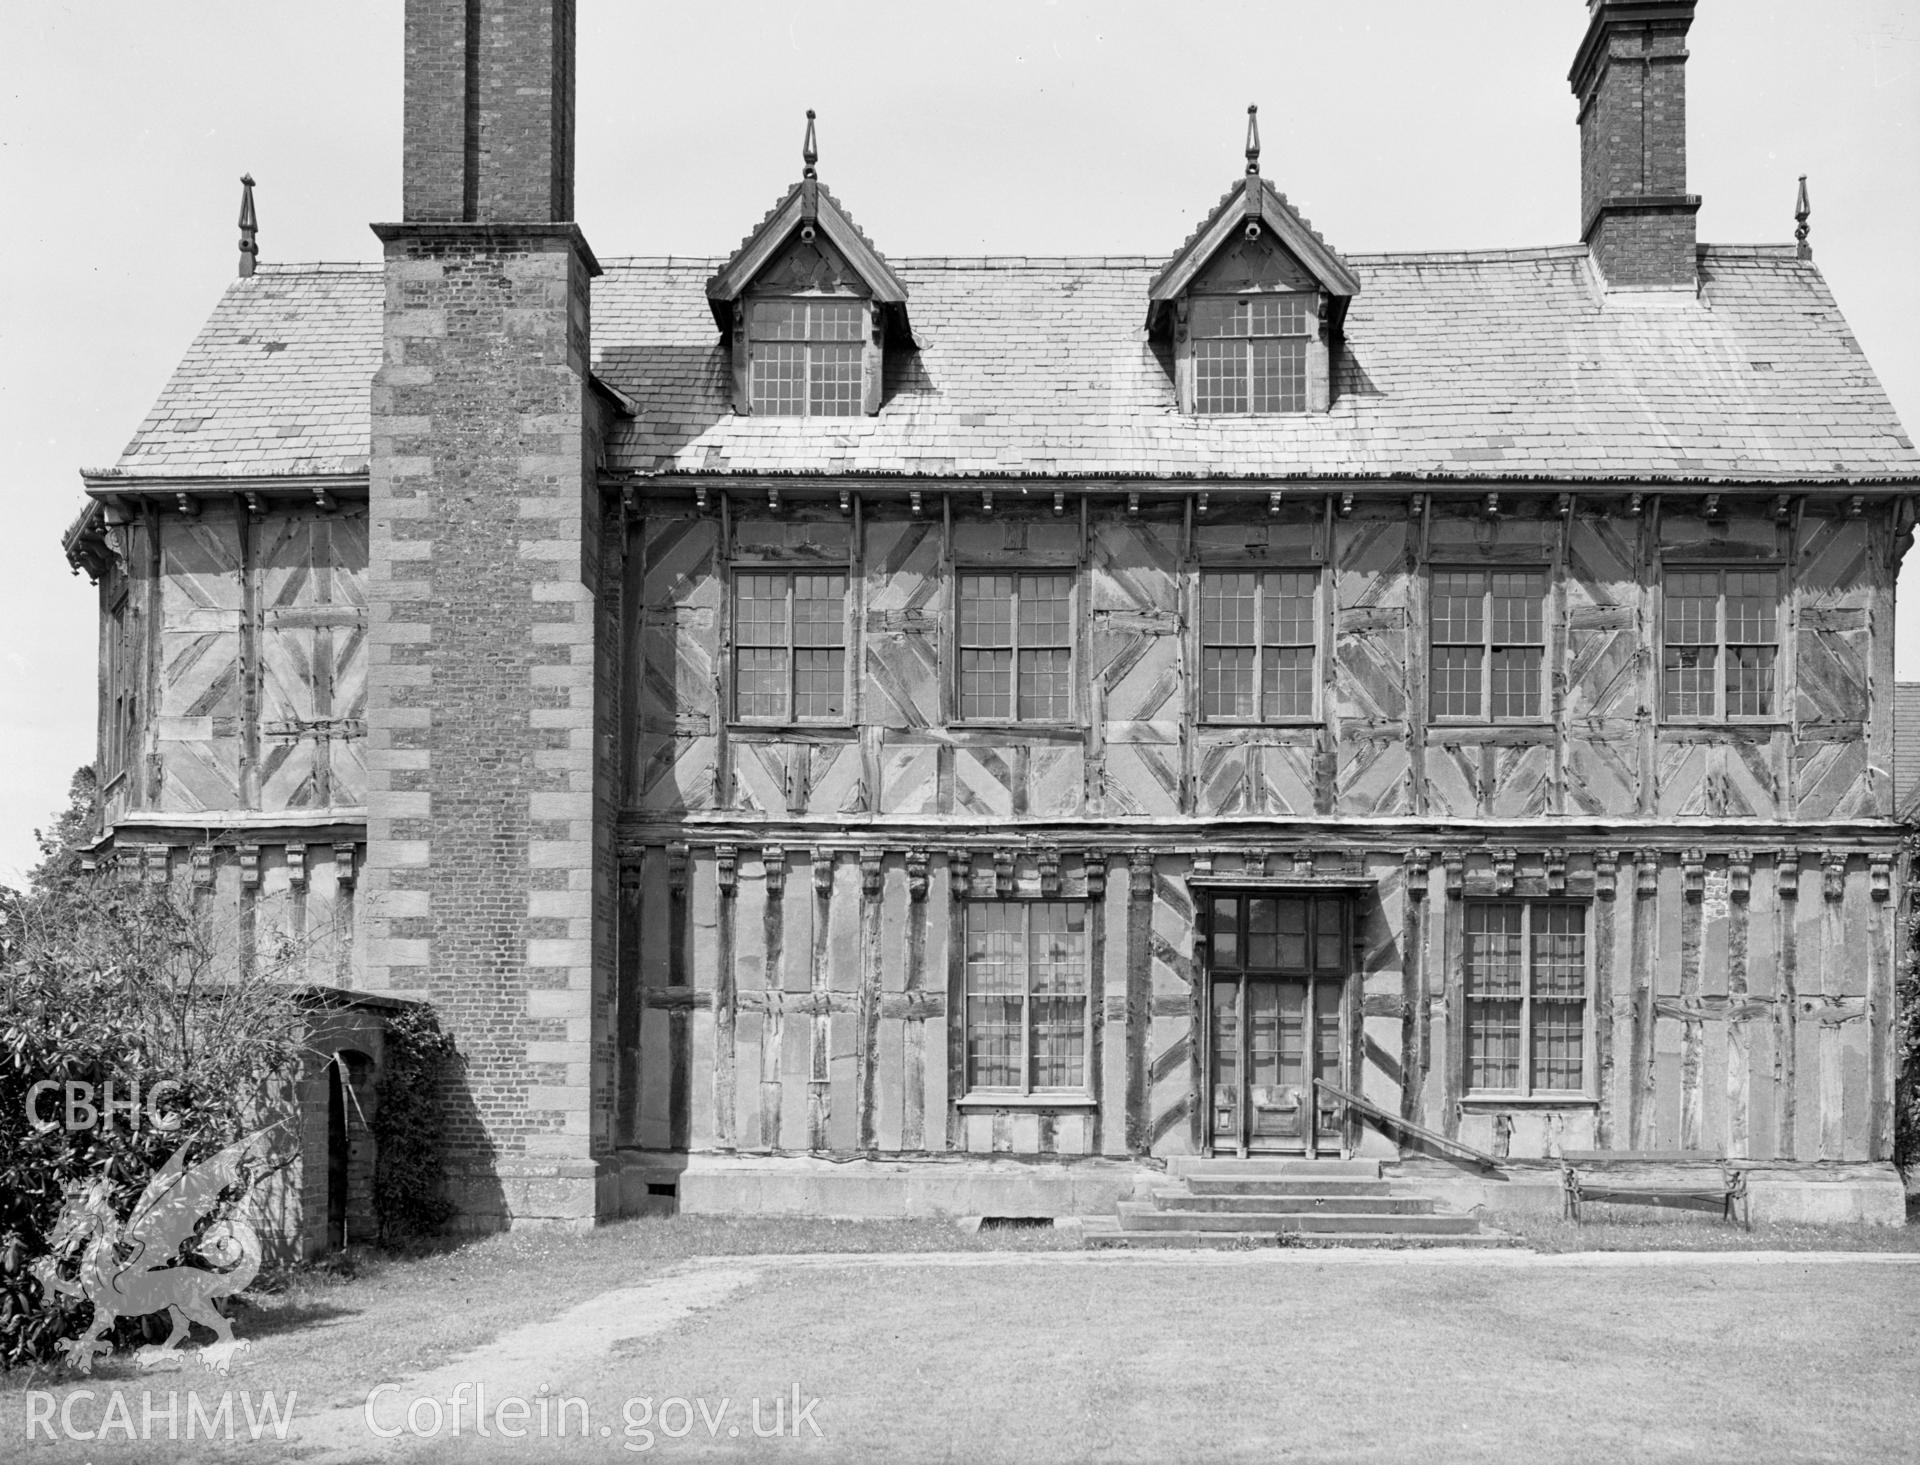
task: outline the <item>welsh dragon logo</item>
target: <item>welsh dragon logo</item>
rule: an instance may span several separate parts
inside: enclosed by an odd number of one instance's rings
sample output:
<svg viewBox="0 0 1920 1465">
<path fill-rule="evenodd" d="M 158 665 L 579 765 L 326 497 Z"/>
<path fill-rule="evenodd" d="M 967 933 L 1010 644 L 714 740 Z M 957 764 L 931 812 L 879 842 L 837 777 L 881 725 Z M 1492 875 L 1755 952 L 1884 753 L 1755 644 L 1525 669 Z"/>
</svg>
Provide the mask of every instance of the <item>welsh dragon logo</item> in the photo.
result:
<svg viewBox="0 0 1920 1465">
<path fill-rule="evenodd" d="M 71 1195 L 51 1235 L 51 1251 L 29 1267 L 43 1290 L 91 1301 L 94 1315 L 86 1334 L 58 1345 L 76 1372 L 91 1373 L 95 1357 L 112 1352 L 105 1335 L 118 1318 L 168 1311 L 173 1327 L 164 1343 L 140 1348 L 133 1357 L 143 1369 L 177 1357 L 193 1323 L 201 1323 L 219 1339 L 198 1353 L 204 1366 L 225 1373 L 234 1354 L 249 1345 L 233 1336 L 231 1323 L 214 1307 L 214 1299 L 240 1293 L 256 1277 L 261 1261 L 260 1239 L 252 1226 L 239 1217 L 216 1222 L 201 1235 L 193 1251 L 212 1268 L 189 1264 L 180 1253 L 225 1189 L 241 1182 L 240 1161 L 267 1131 L 259 1131 L 189 1167 L 183 1145 L 156 1171 L 124 1224 L 114 1215 L 106 1179 L 98 1179 Z M 77 1256 L 77 1275 L 65 1275 Z"/>
</svg>

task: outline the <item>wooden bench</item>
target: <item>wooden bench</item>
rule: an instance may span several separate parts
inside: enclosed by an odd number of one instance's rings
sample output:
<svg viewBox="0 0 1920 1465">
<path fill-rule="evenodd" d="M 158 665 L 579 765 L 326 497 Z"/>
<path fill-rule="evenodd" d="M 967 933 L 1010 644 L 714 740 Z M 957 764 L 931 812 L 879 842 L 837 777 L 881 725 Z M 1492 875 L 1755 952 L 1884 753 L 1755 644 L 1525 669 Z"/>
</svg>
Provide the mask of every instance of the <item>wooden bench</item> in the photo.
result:
<svg viewBox="0 0 1920 1465">
<path fill-rule="evenodd" d="M 1560 1156 L 1565 1214 L 1579 1224 L 1584 1202 L 1640 1204 L 1718 1211 L 1724 1219 L 1750 1229 L 1746 1175 L 1717 1153 L 1698 1151 L 1567 1151 Z M 1668 1172 L 1654 1175 L 1630 1173 L 1627 1166 Z M 1711 1180 L 1706 1166 L 1717 1166 L 1718 1182 Z M 1696 1173 L 1675 1173 L 1685 1167 Z"/>
</svg>

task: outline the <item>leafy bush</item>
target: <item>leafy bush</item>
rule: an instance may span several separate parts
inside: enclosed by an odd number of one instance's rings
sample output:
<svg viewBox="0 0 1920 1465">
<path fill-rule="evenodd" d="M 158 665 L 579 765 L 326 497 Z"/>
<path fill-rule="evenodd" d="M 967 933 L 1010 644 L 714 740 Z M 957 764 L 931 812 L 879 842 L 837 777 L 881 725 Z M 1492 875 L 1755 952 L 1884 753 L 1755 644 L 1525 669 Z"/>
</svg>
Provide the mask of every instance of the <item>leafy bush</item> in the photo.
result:
<svg viewBox="0 0 1920 1465">
<path fill-rule="evenodd" d="M 412 1005 L 391 1015 L 386 1026 L 383 1075 L 378 1085 L 372 1127 L 377 1153 L 373 1200 L 381 1245 L 402 1246 L 437 1231 L 454 1210 L 444 1193 L 445 1177 L 441 1140 L 444 1129 L 441 1098 L 459 1060 L 452 1038 L 443 1030 L 431 1008 Z"/>
<path fill-rule="evenodd" d="M 294 987 L 275 981 L 288 953 L 271 954 L 239 970 L 232 941 L 221 942 L 163 887 L 82 873 L 76 847 L 91 826 L 92 771 L 83 769 L 74 781 L 74 805 L 53 832 L 39 834 L 43 857 L 25 892 L 0 889 L 0 1368 L 51 1357 L 55 1344 L 84 1330 L 90 1305 L 81 1300 L 44 1294 L 27 1269 L 49 1251 L 52 1231 L 69 1199 L 86 1192 L 124 1216 L 158 1167 L 184 1144 L 190 1160 L 234 1142 L 259 1123 L 259 1103 L 269 1083 L 293 1070 L 302 1018 Z M 26 1110 L 29 1091 L 41 1080 L 112 1084 L 118 1098 L 137 1085 L 143 1102 L 163 1080 L 175 1086 L 163 1107 L 180 1125 L 164 1131 L 120 1114 L 87 1129 L 35 1129 Z M 115 1342 L 133 1341 L 143 1326 L 136 1319 L 118 1325 Z M 39 1099 L 42 1118 L 57 1118 L 58 1093 Z"/>
<path fill-rule="evenodd" d="M 1896 1025 L 1895 1160 L 1905 1170 L 1920 1163 L 1920 900 L 1912 900 L 1908 910 L 1907 952 L 1901 964 L 1896 990 Z M 1920 878 L 1920 838 L 1907 840 L 1910 881 Z"/>
</svg>

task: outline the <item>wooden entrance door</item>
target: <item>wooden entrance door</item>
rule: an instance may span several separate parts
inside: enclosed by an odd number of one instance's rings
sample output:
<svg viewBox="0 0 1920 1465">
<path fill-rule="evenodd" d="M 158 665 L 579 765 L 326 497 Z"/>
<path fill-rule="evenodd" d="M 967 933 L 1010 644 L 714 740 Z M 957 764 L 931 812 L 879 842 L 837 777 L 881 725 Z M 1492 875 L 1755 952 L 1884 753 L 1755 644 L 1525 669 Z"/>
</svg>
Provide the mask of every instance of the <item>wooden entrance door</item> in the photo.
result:
<svg viewBox="0 0 1920 1465">
<path fill-rule="evenodd" d="M 1340 1112 L 1315 1093 L 1314 1079 L 1345 1087 L 1345 999 L 1349 960 L 1347 901 L 1338 895 L 1248 893 L 1211 897 L 1208 947 L 1210 1143 L 1215 1153 L 1296 1153 L 1310 1156 L 1341 1153 Z"/>
</svg>

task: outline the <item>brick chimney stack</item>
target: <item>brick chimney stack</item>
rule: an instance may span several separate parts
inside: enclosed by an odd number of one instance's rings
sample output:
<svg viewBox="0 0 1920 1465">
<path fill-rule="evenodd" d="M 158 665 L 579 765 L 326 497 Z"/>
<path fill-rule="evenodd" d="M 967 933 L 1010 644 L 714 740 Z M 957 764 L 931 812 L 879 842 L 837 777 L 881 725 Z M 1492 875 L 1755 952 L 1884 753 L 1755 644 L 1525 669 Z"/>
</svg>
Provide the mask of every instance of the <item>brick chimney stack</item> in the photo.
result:
<svg viewBox="0 0 1920 1465">
<path fill-rule="evenodd" d="M 1590 24 L 1568 79 L 1579 102 L 1582 155 L 1582 235 L 1609 285 L 1636 287 L 1693 287 L 1697 279 L 1695 219 L 1701 200 L 1686 191 L 1685 46 L 1696 0 L 1589 0 Z"/>
<path fill-rule="evenodd" d="M 407 222 L 559 222 L 573 220 L 575 0 L 407 0 L 404 32 L 407 61 L 404 89 L 403 215 Z"/>
<path fill-rule="evenodd" d="M 612 1143 L 607 1066 L 612 885 L 609 694 L 595 633 L 604 534 L 592 449 L 598 422 L 590 375 L 590 282 L 600 269 L 573 219 L 574 0 L 406 0 L 403 221 L 374 225 L 385 253 L 384 356 L 371 393 L 367 863 L 363 874 L 365 967 L 370 987 L 431 1002 L 465 1059 L 442 1125 L 456 1225 L 472 1231 L 527 1224 L 591 1225 L 599 1210 L 598 1173 Z"/>
</svg>

